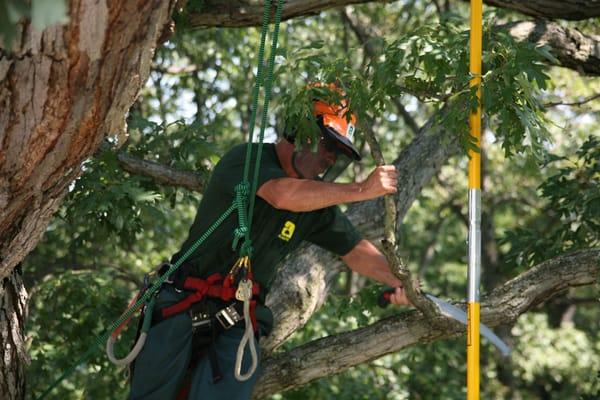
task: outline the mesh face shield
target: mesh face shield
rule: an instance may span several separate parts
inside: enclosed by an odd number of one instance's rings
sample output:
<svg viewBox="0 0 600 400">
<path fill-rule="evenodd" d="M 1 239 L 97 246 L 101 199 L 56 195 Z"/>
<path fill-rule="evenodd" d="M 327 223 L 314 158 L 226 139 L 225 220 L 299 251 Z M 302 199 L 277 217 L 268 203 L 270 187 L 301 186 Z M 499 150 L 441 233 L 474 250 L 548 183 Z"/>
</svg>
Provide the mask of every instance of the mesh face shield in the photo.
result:
<svg viewBox="0 0 600 400">
<path fill-rule="evenodd" d="M 322 175 L 319 179 L 323 181 L 329 182 L 333 182 L 343 173 L 353 160 L 343 153 L 340 153 L 337 157 L 335 163 L 328 168 Z"/>
<path fill-rule="evenodd" d="M 308 144 L 301 147 L 302 148 L 293 152 L 292 159 L 292 165 L 299 177 L 306 179 L 312 179 L 333 182 L 348 166 L 354 160 L 348 155 L 348 151 L 338 142 L 326 136 L 322 136 L 318 144 L 316 151 Z"/>
</svg>

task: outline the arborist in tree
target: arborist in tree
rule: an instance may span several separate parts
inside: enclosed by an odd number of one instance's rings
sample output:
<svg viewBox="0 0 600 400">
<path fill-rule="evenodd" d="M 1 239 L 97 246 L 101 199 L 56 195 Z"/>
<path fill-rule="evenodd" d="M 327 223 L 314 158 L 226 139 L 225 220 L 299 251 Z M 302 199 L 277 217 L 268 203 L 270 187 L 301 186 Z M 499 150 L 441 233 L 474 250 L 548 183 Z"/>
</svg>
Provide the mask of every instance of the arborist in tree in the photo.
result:
<svg viewBox="0 0 600 400">
<path fill-rule="evenodd" d="M 353 161 L 362 159 L 353 142 L 356 118 L 348 109 L 346 100 L 342 98 L 337 105 L 314 99 L 313 115 L 319 127 L 318 141 L 315 152 L 313 143 L 296 143 L 296 130 L 288 129 L 276 144 L 264 144 L 260 165 L 254 209 L 254 223 L 251 227 L 252 257 L 238 258 L 237 241 L 232 234 L 239 223 L 232 214 L 186 260 L 159 292 L 152 316 L 152 325 L 143 348 L 133 364 L 130 400 L 201 399 L 249 399 L 261 368 L 255 371 L 258 340 L 272 331 L 273 315 L 264 303 L 278 264 L 306 240 L 338 255 L 352 270 L 396 289 L 390 298 L 391 304 L 410 305 L 400 282 L 390 271 L 386 258 L 372 243 L 364 239 L 339 209 L 338 204 L 368 200 L 396 191 L 398 177 L 394 165 L 376 167 L 364 181 L 353 183 L 333 183 L 334 179 Z M 173 256 L 172 263 L 227 209 L 236 195 L 236 187 L 242 179 L 247 145 L 238 145 L 225 154 L 215 167 L 182 250 Z M 254 147 L 252 162 L 256 159 L 257 151 Z"/>
</svg>

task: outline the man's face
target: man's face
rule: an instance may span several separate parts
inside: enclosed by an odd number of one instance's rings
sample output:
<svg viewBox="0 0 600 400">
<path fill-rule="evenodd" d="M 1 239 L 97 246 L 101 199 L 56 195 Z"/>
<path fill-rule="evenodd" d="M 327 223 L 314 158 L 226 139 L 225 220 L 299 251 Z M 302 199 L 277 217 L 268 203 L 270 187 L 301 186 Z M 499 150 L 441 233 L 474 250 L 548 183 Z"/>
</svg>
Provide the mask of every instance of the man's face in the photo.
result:
<svg viewBox="0 0 600 400">
<path fill-rule="evenodd" d="M 316 179 L 335 163 L 337 157 L 337 153 L 335 149 L 335 145 L 328 139 L 321 137 L 316 152 L 313 152 L 310 144 L 303 145 L 302 149 L 294 152 L 292 162 L 294 169 L 300 178 L 309 179 Z"/>
</svg>

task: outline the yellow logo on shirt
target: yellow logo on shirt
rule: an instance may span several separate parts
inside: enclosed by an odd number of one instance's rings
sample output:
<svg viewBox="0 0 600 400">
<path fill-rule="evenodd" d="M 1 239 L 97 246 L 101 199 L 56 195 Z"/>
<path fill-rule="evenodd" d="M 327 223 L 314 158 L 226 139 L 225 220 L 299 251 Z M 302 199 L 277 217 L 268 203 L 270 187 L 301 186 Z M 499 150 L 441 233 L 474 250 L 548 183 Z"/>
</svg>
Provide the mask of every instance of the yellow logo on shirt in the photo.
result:
<svg viewBox="0 0 600 400">
<path fill-rule="evenodd" d="M 292 222 L 288 220 L 289 221 L 286 221 L 278 237 L 283 240 L 287 242 L 291 239 L 294 233 L 295 229 L 295 224 Z"/>
</svg>

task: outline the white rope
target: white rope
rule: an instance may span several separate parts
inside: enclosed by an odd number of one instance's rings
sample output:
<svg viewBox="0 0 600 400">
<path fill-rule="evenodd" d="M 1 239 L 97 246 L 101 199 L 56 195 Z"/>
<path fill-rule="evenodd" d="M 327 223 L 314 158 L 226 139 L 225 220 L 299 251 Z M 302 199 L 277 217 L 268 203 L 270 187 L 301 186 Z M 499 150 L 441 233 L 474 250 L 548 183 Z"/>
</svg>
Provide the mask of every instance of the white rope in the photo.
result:
<svg viewBox="0 0 600 400">
<path fill-rule="evenodd" d="M 111 334 L 108 339 L 106 345 L 106 353 L 110 361 L 114 364 L 121 367 L 129 365 L 138 355 L 142 349 L 146 341 L 147 333 L 142 332 L 140 335 L 138 340 L 135 345 L 131 351 L 128 355 L 121 359 L 117 359 L 114 354 L 114 344 L 116 340 Z"/>
<path fill-rule="evenodd" d="M 234 373 L 235 377 L 238 381 L 247 381 L 253 374 L 257 367 L 258 359 L 254 337 L 254 332 L 252 322 L 250 316 L 250 298 L 243 301 L 243 307 L 245 326 L 245 331 L 238 347 L 236 360 Z M 246 374 L 241 374 L 241 366 L 246 345 L 250 346 L 250 350 L 252 359 L 252 364 L 249 370 Z"/>
</svg>

